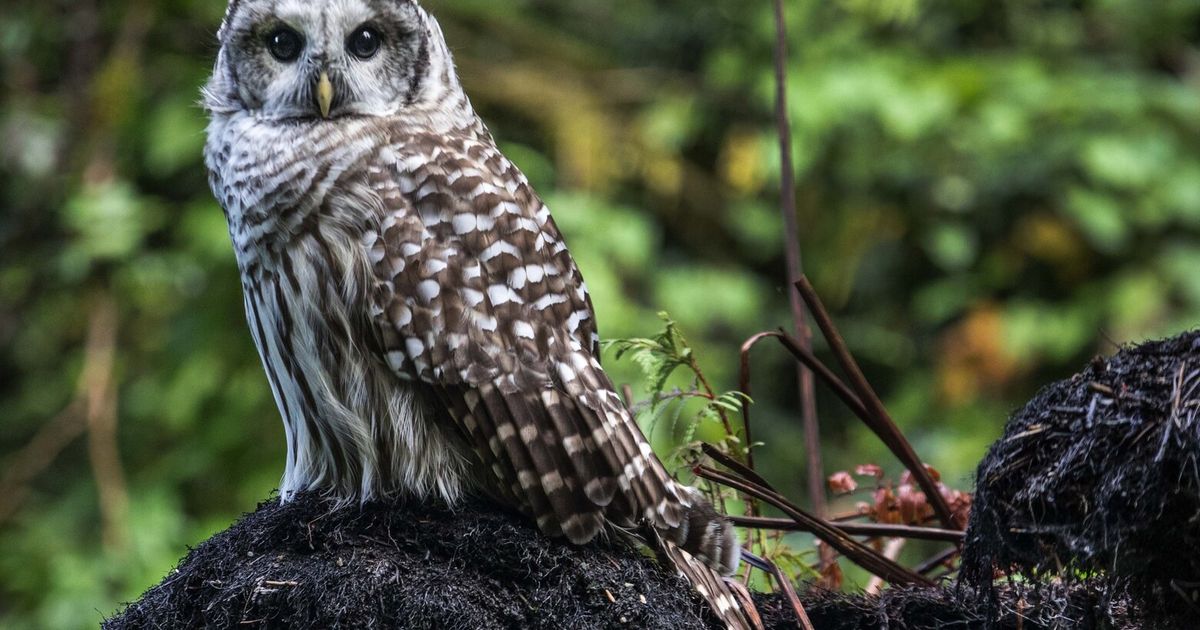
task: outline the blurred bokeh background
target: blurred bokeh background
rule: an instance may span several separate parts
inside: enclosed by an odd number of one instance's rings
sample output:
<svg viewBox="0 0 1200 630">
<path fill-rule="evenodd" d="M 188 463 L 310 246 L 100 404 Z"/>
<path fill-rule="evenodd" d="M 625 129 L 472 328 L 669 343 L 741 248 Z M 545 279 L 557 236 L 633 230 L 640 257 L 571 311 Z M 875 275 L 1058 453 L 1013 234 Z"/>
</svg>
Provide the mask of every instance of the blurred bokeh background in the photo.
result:
<svg viewBox="0 0 1200 630">
<path fill-rule="evenodd" d="M 1116 344 L 1167 335 L 1200 325 L 1200 0 L 788 0 L 789 74 L 804 264 L 866 370 L 921 454 L 953 485 L 969 488 L 972 469 L 1011 411 L 1048 380 L 1064 377 Z M 6 0 L 0 12 L 0 627 L 88 628 L 162 578 L 185 551 L 270 495 L 283 468 L 283 430 L 244 322 L 238 277 L 221 212 L 209 195 L 201 159 L 205 120 L 196 102 L 215 52 L 214 33 L 225 7 L 221 0 Z M 588 280 L 605 337 L 647 336 L 661 328 L 655 312 L 668 310 L 695 345 L 702 366 L 717 389 L 736 388 L 738 347 L 750 333 L 789 324 L 772 103 L 772 23 L 770 2 L 691 0 L 426 0 L 443 23 L 473 100 L 506 150 L 548 200 Z M 775 348 L 755 354 L 756 435 L 766 476 L 803 501 L 803 450 L 791 362 Z M 819 399 L 826 473 L 873 461 L 898 470 L 882 448 L 836 402 Z M 617 382 L 639 383 L 636 367 L 609 361 Z"/>
</svg>

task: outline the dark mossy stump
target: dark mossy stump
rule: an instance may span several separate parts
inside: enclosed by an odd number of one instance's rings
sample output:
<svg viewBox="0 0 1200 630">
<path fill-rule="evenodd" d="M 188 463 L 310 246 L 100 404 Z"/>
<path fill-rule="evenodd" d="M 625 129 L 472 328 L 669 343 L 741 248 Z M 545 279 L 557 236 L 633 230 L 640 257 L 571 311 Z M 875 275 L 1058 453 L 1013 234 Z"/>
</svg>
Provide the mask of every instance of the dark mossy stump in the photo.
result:
<svg viewBox="0 0 1200 630">
<path fill-rule="evenodd" d="M 627 544 L 602 542 L 582 547 L 548 539 L 523 520 L 485 504 L 468 504 L 453 512 L 442 507 L 411 503 L 332 509 L 331 504 L 315 496 L 303 496 L 285 505 L 273 500 L 191 551 L 172 574 L 117 616 L 104 623 L 107 629 L 164 628 L 436 628 L 440 629 L 521 628 L 571 629 L 619 627 L 710 628 L 706 608 L 685 583 Z"/>
<path fill-rule="evenodd" d="M 1126 348 L 1108 360 L 1097 360 L 1080 374 L 1049 386 L 1013 417 L 978 469 L 976 490 L 963 558 L 962 581 L 986 590 L 997 571 L 1037 581 L 1084 578 L 1117 582 L 1151 606 L 1186 613 L 1188 618 L 1200 619 L 1192 597 L 1200 578 L 1200 331 L 1167 340 Z"/>
<path fill-rule="evenodd" d="M 1200 579 L 1200 336 L 1199 332 L 1123 350 L 1108 361 L 1098 360 L 1082 373 L 1048 387 L 1014 416 L 981 465 L 959 582 L 935 589 L 893 588 L 873 597 L 809 590 L 800 596 L 817 630 L 916 630 L 989 628 L 999 630 L 1160 629 L 1200 627 L 1195 591 Z M 109 629 L 207 627 L 230 628 L 380 627 L 385 628 L 711 628 L 714 621 L 684 582 L 630 545 L 614 540 L 581 547 L 545 538 L 524 520 L 486 504 L 469 504 L 456 511 L 413 503 L 332 509 L 329 503 L 309 495 L 284 506 L 273 500 L 192 551 L 169 577 L 104 625 Z M 788 608 L 775 595 L 755 596 L 767 628 L 797 628 Z M 996 582 L 997 573 L 1016 577 Z"/>
</svg>

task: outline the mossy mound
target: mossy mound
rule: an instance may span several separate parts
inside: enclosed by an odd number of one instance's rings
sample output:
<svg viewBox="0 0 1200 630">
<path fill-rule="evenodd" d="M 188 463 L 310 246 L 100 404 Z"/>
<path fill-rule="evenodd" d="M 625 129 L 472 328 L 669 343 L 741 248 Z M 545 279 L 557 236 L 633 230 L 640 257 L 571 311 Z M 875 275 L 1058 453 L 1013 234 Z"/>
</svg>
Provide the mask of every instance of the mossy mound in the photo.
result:
<svg viewBox="0 0 1200 630">
<path fill-rule="evenodd" d="M 977 588 L 991 583 L 996 571 L 1040 578 L 1074 579 L 1079 576 L 1099 576 L 1126 582 L 1133 591 L 1162 592 L 1200 581 L 1200 330 L 1168 340 L 1126 348 L 1108 360 L 1097 359 L 1081 374 L 1049 386 L 1010 419 L 1002 437 L 994 444 L 978 469 L 977 485 L 965 548 L 962 578 Z"/>
<path fill-rule="evenodd" d="M 579 547 L 546 538 L 518 515 L 510 515 L 489 504 L 473 503 L 454 511 L 421 503 L 374 504 L 337 509 L 317 496 L 304 496 L 286 504 L 269 501 L 228 529 L 196 547 L 164 581 L 103 625 L 108 630 L 147 628 L 435 628 L 439 629 L 522 628 L 709 628 L 706 607 L 681 580 L 632 547 L 616 541 Z"/>
</svg>

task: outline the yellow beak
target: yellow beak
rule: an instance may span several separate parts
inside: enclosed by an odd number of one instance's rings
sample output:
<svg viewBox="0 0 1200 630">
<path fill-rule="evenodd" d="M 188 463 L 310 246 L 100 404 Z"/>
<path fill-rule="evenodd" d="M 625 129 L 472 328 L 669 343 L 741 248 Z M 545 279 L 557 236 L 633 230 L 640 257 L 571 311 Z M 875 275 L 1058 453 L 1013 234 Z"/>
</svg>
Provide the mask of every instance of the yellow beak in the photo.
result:
<svg viewBox="0 0 1200 630">
<path fill-rule="evenodd" d="M 332 104 L 334 97 L 334 89 L 327 72 L 322 71 L 318 81 L 316 95 L 321 114 L 323 118 L 328 118 L 330 113 Z"/>
</svg>

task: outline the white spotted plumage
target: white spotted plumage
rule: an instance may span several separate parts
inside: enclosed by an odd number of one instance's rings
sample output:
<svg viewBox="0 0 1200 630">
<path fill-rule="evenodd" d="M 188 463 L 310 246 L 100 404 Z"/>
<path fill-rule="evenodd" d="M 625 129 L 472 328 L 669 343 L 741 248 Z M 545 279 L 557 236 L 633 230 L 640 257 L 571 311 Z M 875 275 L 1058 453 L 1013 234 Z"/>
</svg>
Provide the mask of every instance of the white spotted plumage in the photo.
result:
<svg viewBox="0 0 1200 630">
<path fill-rule="evenodd" d="M 437 497 L 452 504 L 468 493 L 484 493 L 528 515 L 546 533 L 584 544 L 608 527 L 646 527 L 667 546 L 672 563 L 697 584 L 728 624 L 742 628 L 744 619 L 719 605 L 721 580 L 704 565 L 730 573 L 738 562 L 737 540 L 730 525 L 699 493 L 674 481 L 660 464 L 600 365 L 591 299 L 554 221 L 521 172 L 501 154 L 461 89 L 437 21 L 411 0 L 339 0 L 322 4 L 293 0 L 233 0 L 220 35 L 222 46 L 204 101 L 211 117 L 206 154 L 212 188 L 225 211 L 244 287 L 247 317 L 285 423 L 289 452 L 280 491 L 285 500 L 300 491 L 322 491 L 348 502 L 394 495 Z M 352 56 L 345 42 L 362 28 L 373 28 L 384 46 L 375 55 Z M 283 29 L 299 33 L 305 50 L 293 59 L 277 54 L 265 38 Z"/>
</svg>

